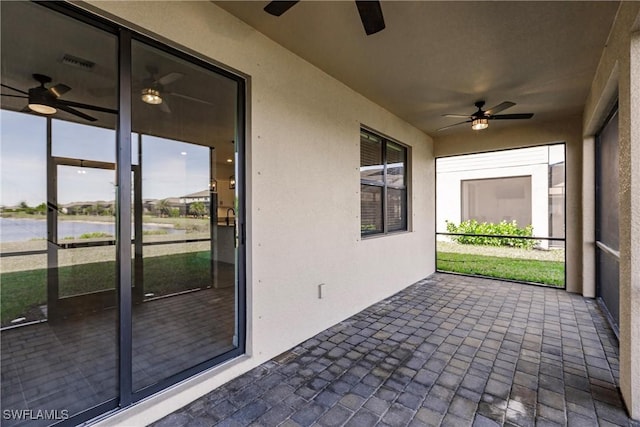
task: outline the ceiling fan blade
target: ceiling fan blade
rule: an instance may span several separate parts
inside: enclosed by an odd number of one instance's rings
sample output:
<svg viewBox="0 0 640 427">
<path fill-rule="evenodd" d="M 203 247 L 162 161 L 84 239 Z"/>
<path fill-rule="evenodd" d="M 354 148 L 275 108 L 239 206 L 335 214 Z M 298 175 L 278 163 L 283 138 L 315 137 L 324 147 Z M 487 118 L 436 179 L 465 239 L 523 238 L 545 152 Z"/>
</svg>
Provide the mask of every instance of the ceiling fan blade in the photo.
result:
<svg viewBox="0 0 640 427">
<path fill-rule="evenodd" d="M 378 0 L 373 0 L 369 1 L 356 1 L 356 3 L 361 19 L 364 28 L 367 35 L 370 35 L 379 32 L 385 28 L 385 24 L 380 3 Z"/>
<path fill-rule="evenodd" d="M 506 109 L 512 107 L 517 104 L 507 101 L 505 101 L 485 111 L 485 114 L 489 115 L 493 115 Z"/>
<path fill-rule="evenodd" d="M 22 95 L 3 94 L 0 95 L 3 96 L 8 97 L 19 98 L 28 99 L 28 96 Z"/>
<path fill-rule="evenodd" d="M 0 84 L 0 86 L 4 87 L 11 90 L 15 91 L 19 93 L 21 93 L 25 95 L 28 95 L 28 92 L 15 88 L 5 84 Z"/>
<path fill-rule="evenodd" d="M 159 107 L 162 112 L 170 114 L 171 112 L 171 110 L 166 100 L 165 98 L 161 104 L 159 104 Z"/>
<path fill-rule="evenodd" d="M 56 103 L 55 107 L 61 110 L 77 116 L 86 120 L 93 122 L 97 121 L 97 119 L 93 117 L 81 112 L 61 103 Z"/>
<path fill-rule="evenodd" d="M 188 100 L 205 104 L 209 105 L 213 105 L 213 103 L 202 99 L 193 97 L 179 93 L 171 92 L 165 92 L 165 94 L 181 98 Z"/>
<path fill-rule="evenodd" d="M 442 117 L 460 118 L 470 118 L 471 116 L 467 114 L 468 115 L 458 114 L 443 114 Z"/>
<path fill-rule="evenodd" d="M 85 109 L 100 112 L 108 113 L 112 114 L 116 114 L 119 112 L 116 110 L 107 108 L 93 105 L 64 100 L 59 100 L 59 98 L 56 102 L 56 107 L 61 106 L 71 107 Z"/>
<path fill-rule="evenodd" d="M 162 77 L 157 79 L 156 82 L 163 86 L 171 83 L 183 77 L 185 75 L 184 74 L 177 72 L 171 72 Z"/>
<path fill-rule="evenodd" d="M 264 11 L 272 15 L 276 16 L 280 16 L 294 6 L 299 1 L 272 1 L 264 7 Z"/>
<path fill-rule="evenodd" d="M 436 130 L 437 132 L 451 128 L 462 124 L 469 123 L 472 121 L 470 120 L 466 120 L 468 121 L 465 121 L 454 124 L 440 128 Z"/>
<path fill-rule="evenodd" d="M 523 113 L 521 114 L 516 114 L 494 115 L 488 118 L 490 119 L 507 120 L 518 119 L 528 119 L 532 118 L 534 114 L 532 113 Z"/>
<path fill-rule="evenodd" d="M 54 86 L 49 88 L 48 91 L 54 95 L 57 98 L 61 96 L 71 90 L 71 87 L 68 86 L 64 84 L 58 84 Z"/>
</svg>

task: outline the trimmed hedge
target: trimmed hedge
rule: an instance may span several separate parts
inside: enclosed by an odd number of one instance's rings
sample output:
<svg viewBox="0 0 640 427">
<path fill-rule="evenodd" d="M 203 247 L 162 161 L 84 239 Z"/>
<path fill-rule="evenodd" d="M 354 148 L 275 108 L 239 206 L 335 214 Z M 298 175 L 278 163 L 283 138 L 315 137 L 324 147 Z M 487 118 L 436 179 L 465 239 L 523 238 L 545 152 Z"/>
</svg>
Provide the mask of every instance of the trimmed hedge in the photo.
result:
<svg viewBox="0 0 640 427">
<path fill-rule="evenodd" d="M 499 223 L 489 223 L 485 222 L 481 223 L 475 220 L 468 220 L 463 222 L 458 225 L 447 220 L 446 222 L 447 232 L 452 233 L 486 235 L 515 236 L 525 236 L 529 237 L 533 236 L 533 228 L 530 224 L 523 228 L 518 227 L 516 221 L 508 222 L 504 220 Z M 473 236 L 449 236 L 456 242 L 462 244 L 475 245 L 504 246 L 521 248 L 526 249 L 532 249 L 538 244 L 538 240 L 528 239 L 519 239 L 516 237 L 495 237 Z"/>
</svg>

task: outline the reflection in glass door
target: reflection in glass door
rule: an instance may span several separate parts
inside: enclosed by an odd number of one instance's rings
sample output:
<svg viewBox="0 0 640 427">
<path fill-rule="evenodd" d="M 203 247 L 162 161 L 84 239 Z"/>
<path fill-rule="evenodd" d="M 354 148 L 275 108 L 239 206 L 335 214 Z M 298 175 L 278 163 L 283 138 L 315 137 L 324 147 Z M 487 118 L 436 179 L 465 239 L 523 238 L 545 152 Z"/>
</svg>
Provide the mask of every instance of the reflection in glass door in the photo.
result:
<svg viewBox="0 0 640 427">
<path fill-rule="evenodd" d="M 133 281 L 143 292 L 140 302 L 132 307 L 133 392 L 152 389 L 172 375 L 184 375 L 198 366 L 237 348 L 237 297 L 236 257 L 235 128 L 237 83 L 201 67 L 192 64 L 143 43 L 134 41 L 132 52 L 133 83 L 132 102 L 132 140 L 137 148 L 135 156 L 140 173 L 134 196 L 134 215 L 143 225 L 134 232 L 134 248 L 137 255 Z"/>
<path fill-rule="evenodd" d="M 244 352 L 243 240 L 238 222 L 244 218 L 242 201 L 243 181 L 244 80 L 237 76 L 75 8 L 67 2 L 0 2 L 1 56 L 0 155 L 0 221 L 1 407 L 18 417 L 2 420 L 2 426 L 33 425 L 78 425 L 117 408 L 123 408 L 195 374 Z M 39 111 L 27 108 L 31 88 L 47 94 Z M 34 421 L 23 417 L 46 410 L 49 418 Z"/>
<path fill-rule="evenodd" d="M 0 202 L 3 210 L 0 275 L 2 327 L 0 331 L 2 354 L 1 408 L 14 415 L 2 418 L 2 426 L 31 425 L 48 425 L 60 422 L 76 425 L 71 418 L 95 416 L 117 406 L 118 386 L 117 310 L 114 297 L 116 287 L 113 246 L 96 247 L 98 233 L 110 234 L 101 221 L 112 222 L 113 212 L 106 212 L 106 203 L 116 210 L 113 188 L 113 168 L 92 168 L 90 162 L 115 162 L 117 102 L 117 90 L 105 90 L 99 98 L 88 91 L 97 87 L 116 88 L 118 83 L 117 68 L 118 39 L 116 35 L 32 2 L 1 2 L 1 111 Z M 39 112 L 28 108 L 30 91 L 42 85 L 50 96 L 56 91 L 60 102 Z M 79 295 L 92 295 L 97 291 L 110 293 L 108 307 L 84 312 L 84 300 Z M 72 54 L 97 65 L 97 70 L 76 69 L 62 60 Z M 86 159 L 85 167 L 74 161 L 56 163 L 55 158 Z M 5 220 L 16 232 L 10 237 L 4 233 Z M 78 204 L 85 204 L 86 211 L 80 211 Z M 39 412 L 49 414 L 35 419 Z M 40 101 L 51 102 L 45 95 Z"/>
<path fill-rule="evenodd" d="M 56 171 L 57 193 L 49 196 L 49 200 L 57 200 L 54 204 L 60 208 L 52 213 L 54 217 L 52 235 L 55 239 L 48 252 L 49 264 L 59 266 L 50 270 L 48 292 L 49 320 L 55 321 L 79 314 L 101 311 L 116 306 L 115 271 L 115 187 L 115 164 L 64 158 L 53 158 L 57 166 Z"/>
</svg>

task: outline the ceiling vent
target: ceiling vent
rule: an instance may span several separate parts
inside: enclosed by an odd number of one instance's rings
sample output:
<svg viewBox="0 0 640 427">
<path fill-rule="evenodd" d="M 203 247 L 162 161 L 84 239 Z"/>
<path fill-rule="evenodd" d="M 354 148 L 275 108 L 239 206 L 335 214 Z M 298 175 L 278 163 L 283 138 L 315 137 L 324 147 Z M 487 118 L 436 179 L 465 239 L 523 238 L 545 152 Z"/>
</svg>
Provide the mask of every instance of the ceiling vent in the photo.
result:
<svg viewBox="0 0 640 427">
<path fill-rule="evenodd" d="M 74 56 L 69 54 L 65 54 L 60 61 L 64 64 L 83 69 L 89 71 L 93 69 L 95 65 L 95 63 L 89 60 Z"/>
</svg>

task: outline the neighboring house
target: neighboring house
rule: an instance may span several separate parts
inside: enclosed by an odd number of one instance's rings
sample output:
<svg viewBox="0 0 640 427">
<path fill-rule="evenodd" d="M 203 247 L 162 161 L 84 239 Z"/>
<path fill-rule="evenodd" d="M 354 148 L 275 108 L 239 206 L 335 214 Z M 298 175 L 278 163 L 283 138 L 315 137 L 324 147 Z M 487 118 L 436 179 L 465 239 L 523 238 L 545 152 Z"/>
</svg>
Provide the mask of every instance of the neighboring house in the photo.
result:
<svg viewBox="0 0 640 427">
<path fill-rule="evenodd" d="M 564 238 L 564 197 L 565 193 L 564 170 L 564 145 L 552 145 L 479 154 L 473 154 L 441 158 L 437 160 L 436 180 L 437 190 L 437 232 L 446 232 L 446 221 L 458 224 L 463 221 L 470 220 L 493 223 L 516 221 L 519 227 L 533 226 L 533 235 L 537 237 Z M 542 240 L 539 245 L 546 248 L 550 242 Z"/>
<path fill-rule="evenodd" d="M 29 288 L 2 280 L 2 301 L 21 303 L 24 290 L 35 289 L 33 300 L 8 317 L 2 332 L 2 409 L 47 412 L 68 425 L 137 426 L 153 422 L 435 271 L 436 225 L 436 158 L 558 143 L 566 144 L 565 165 L 542 161 L 507 176 L 531 176 L 531 222 L 542 231 L 550 226 L 536 211 L 538 189 L 555 195 L 564 185 L 561 171 L 566 165 L 566 291 L 593 298 L 609 283 L 619 300 L 606 300 L 620 327 L 620 391 L 631 417 L 640 419 L 640 157 L 640 2 L 382 2 L 388 27 L 382 32 L 365 37 L 353 2 L 301 2 L 280 18 L 266 15 L 260 2 L 164 1 L 87 1 L 75 2 L 1 2 L 2 78 L 2 95 L 2 198 L 17 188 L 27 198 L 57 206 L 56 180 L 62 166 L 101 170 L 97 181 L 84 181 L 97 200 L 109 200 L 117 183 L 116 246 L 48 247 L 9 254 L 44 259 L 30 264 Z M 235 209 L 233 227 L 215 223 L 203 238 L 162 241 L 140 234 L 143 197 L 168 198 L 229 179 L 236 182 L 217 211 Z M 456 122 L 441 117 L 486 96 L 539 108 L 532 121 L 491 121 L 489 129 L 475 132 L 466 126 L 437 133 L 436 128 Z M 72 267 L 57 265 L 62 250 L 71 255 Z M 52 236 L 57 210 L 49 209 L 47 225 Z M 601 280 L 603 261 L 609 262 L 612 280 Z M 524 195 L 521 181 L 502 194 Z M 32 105 L 43 114 L 25 114 L 30 89 Z M 491 173 L 485 170 L 463 179 L 486 179 Z M 552 169 L 551 189 L 540 177 Z M 511 215 L 527 222 L 529 209 Z M 609 180 L 603 187 L 594 184 L 603 173 Z M 467 204 L 469 216 L 484 206 Z M 70 194 L 79 186 L 61 183 Z M 34 310 L 49 317 L 27 318 Z M 480 181 L 468 183 L 469 195 Z M 64 100 L 81 105 L 76 112 Z"/>
<path fill-rule="evenodd" d="M 235 216 L 234 205 L 234 189 L 230 187 L 229 180 L 220 180 L 215 194 L 217 201 L 217 215 L 220 220 L 225 220 L 229 217 L 232 222 Z M 209 209 L 211 191 L 207 189 L 186 195 L 180 196 L 179 200 L 181 211 L 189 212 L 189 206 L 195 202 L 203 202 L 207 210 Z"/>
<path fill-rule="evenodd" d="M 208 205 L 210 198 L 210 190 L 204 190 L 195 193 L 187 194 L 189 195 L 180 196 L 180 203 L 188 205 L 194 202 L 206 202 Z"/>
<path fill-rule="evenodd" d="M 204 208 L 200 214 L 208 213 L 210 204 L 210 190 L 205 190 L 194 193 L 188 194 L 189 195 L 180 196 L 180 203 L 187 216 L 193 213 L 191 205 L 195 203 L 199 203 L 203 205 L 199 208 Z"/>
</svg>

